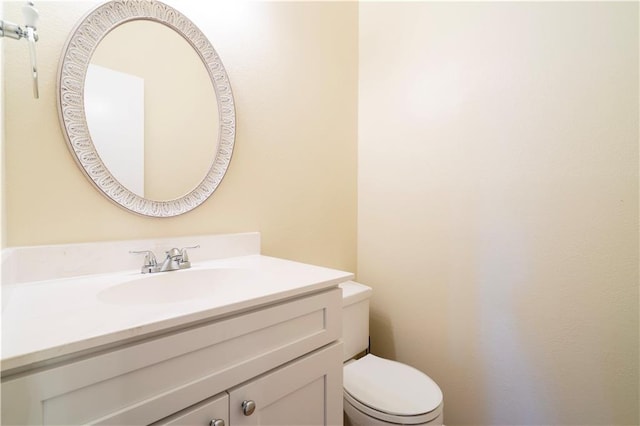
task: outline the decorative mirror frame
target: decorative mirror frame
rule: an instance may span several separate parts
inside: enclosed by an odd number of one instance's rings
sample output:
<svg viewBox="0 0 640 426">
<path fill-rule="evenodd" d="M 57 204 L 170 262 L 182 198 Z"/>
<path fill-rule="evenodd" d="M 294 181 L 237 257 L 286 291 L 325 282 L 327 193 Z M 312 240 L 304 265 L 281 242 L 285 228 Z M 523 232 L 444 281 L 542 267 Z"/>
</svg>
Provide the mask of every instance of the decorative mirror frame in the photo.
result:
<svg viewBox="0 0 640 426">
<path fill-rule="evenodd" d="M 229 79 L 219 57 L 208 39 L 189 19 L 173 8 L 156 0 L 113 0 L 99 6 L 87 14 L 77 25 L 64 46 L 58 70 L 58 113 L 67 144 L 75 160 L 91 183 L 109 199 L 121 207 L 140 215 L 154 217 L 171 217 L 186 213 L 203 203 L 217 188 L 224 176 L 231 160 L 235 138 L 235 107 Z M 170 27 L 183 37 L 194 49 L 200 57 L 210 77 L 217 98 L 219 119 L 218 147 L 212 164 L 204 179 L 190 192 L 176 199 L 164 201 L 150 200 L 133 193 L 114 178 L 100 158 L 92 141 L 86 120 L 84 104 L 84 82 L 90 60 L 99 43 L 110 31 L 127 22 L 136 20 L 151 20 Z"/>
</svg>

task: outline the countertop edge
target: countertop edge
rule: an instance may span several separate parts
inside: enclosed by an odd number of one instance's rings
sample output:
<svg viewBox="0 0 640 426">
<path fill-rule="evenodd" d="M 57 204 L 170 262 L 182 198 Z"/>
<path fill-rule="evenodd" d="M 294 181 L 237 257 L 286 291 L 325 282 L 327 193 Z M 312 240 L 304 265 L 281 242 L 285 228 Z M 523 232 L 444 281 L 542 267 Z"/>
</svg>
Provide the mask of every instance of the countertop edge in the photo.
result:
<svg viewBox="0 0 640 426">
<path fill-rule="evenodd" d="M 198 311 L 192 313 L 118 331 L 58 346 L 47 348 L 37 351 L 14 356 L 0 361 L 0 374 L 3 379 L 32 370 L 49 367 L 81 358 L 90 354 L 112 349 L 122 344 L 129 344 L 148 338 L 153 338 L 167 332 L 175 331 L 205 322 L 218 320 L 265 306 L 319 292 L 337 286 L 341 283 L 353 279 L 355 274 L 346 272 L 334 278 L 288 290 L 274 293 L 211 309 Z"/>
</svg>

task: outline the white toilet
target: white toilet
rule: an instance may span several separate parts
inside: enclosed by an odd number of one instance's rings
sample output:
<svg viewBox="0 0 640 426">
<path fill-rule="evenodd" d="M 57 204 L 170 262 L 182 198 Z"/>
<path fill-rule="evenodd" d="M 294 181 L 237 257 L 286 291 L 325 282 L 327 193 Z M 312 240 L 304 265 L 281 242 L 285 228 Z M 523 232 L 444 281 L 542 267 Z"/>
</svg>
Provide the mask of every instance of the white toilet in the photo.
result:
<svg viewBox="0 0 640 426">
<path fill-rule="evenodd" d="M 425 374 L 414 368 L 407 365 L 368 354 L 357 360 L 353 357 L 368 348 L 369 330 L 369 304 L 372 288 L 350 281 L 340 285 L 343 292 L 343 332 L 344 354 L 343 381 L 344 393 L 344 417 L 345 425 L 359 426 L 380 425 L 443 425 L 443 395 L 437 384 Z"/>
</svg>

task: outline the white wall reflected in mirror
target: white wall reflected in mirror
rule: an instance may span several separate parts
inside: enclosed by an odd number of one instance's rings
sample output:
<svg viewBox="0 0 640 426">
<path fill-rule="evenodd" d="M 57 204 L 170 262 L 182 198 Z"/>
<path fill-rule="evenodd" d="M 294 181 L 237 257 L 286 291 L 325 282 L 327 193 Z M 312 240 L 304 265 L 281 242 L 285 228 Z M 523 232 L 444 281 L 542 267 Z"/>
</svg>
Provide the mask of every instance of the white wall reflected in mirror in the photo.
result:
<svg viewBox="0 0 640 426">
<path fill-rule="evenodd" d="M 92 141 L 103 163 L 108 164 L 110 173 L 124 186 L 139 196 L 144 197 L 144 169 L 144 138 L 145 132 L 144 79 L 140 77 L 101 66 L 90 64 L 87 71 L 84 94 L 85 113 Z"/>
</svg>

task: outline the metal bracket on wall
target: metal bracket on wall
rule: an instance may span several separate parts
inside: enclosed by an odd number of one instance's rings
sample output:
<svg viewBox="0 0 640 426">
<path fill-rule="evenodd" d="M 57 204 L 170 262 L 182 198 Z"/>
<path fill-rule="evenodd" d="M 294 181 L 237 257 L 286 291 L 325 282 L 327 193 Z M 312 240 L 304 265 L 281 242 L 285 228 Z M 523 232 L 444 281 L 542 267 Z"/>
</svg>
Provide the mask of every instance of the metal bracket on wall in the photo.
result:
<svg viewBox="0 0 640 426">
<path fill-rule="evenodd" d="M 28 2 L 22 9 L 24 17 L 26 23 L 23 27 L 11 22 L 0 20 L 0 37 L 8 37 L 17 40 L 24 38 L 28 42 L 31 62 L 31 72 L 33 80 L 33 97 L 39 99 L 38 80 L 35 44 L 38 40 L 37 23 L 39 16 L 38 11 L 34 6 L 33 2 Z"/>
</svg>

